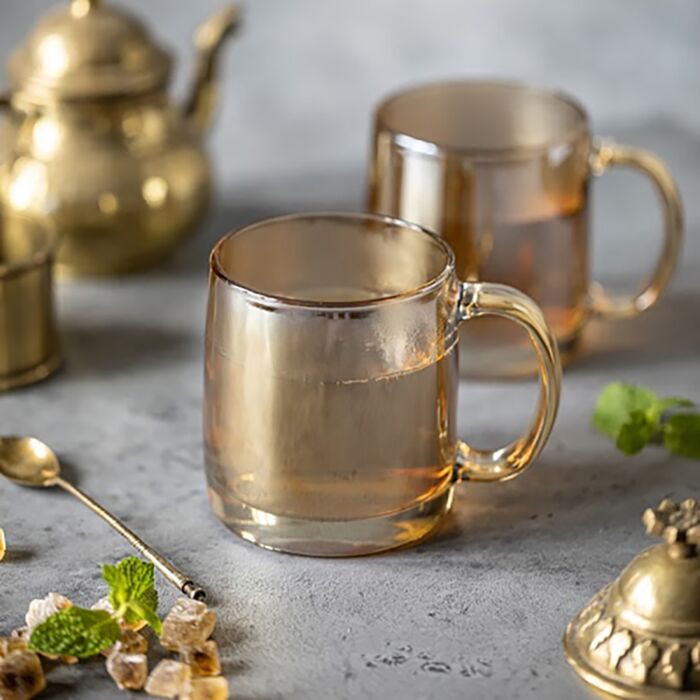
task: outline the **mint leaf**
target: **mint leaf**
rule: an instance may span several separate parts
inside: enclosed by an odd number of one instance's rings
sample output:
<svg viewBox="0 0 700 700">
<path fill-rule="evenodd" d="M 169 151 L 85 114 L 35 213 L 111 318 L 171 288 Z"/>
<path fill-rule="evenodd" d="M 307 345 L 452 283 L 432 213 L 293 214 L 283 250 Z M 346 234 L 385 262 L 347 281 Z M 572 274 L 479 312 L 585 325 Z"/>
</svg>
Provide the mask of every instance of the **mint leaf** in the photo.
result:
<svg viewBox="0 0 700 700">
<path fill-rule="evenodd" d="M 138 600 L 129 603 L 129 610 L 127 616 L 127 621 L 130 615 L 135 616 L 137 621 L 144 620 L 151 627 L 158 636 L 160 636 L 162 632 L 162 623 L 156 612 L 156 608 Z"/>
<path fill-rule="evenodd" d="M 135 557 L 126 557 L 115 566 L 111 565 L 103 565 L 103 577 L 110 587 L 109 600 L 115 610 L 132 600 L 136 599 L 152 590 L 155 595 L 154 582 L 154 567 L 152 563 L 143 561 Z"/>
<path fill-rule="evenodd" d="M 29 642 L 30 649 L 44 653 L 83 658 L 93 656 L 116 642 L 120 636 L 120 629 L 118 624 L 107 611 L 89 610 L 73 606 L 52 615 L 33 630 Z"/>
<path fill-rule="evenodd" d="M 154 586 L 154 567 L 152 563 L 146 562 L 134 557 L 129 557 L 119 562 L 116 566 L 108 565 L 103 565 L 103 577 L 110 587 L 109 598 L 117 617 L 130 624 L 134 624 L 143 620 L 153 627 L 156 632 L 160 631 L 161 622 L 157 615 L 158 596 Z"/>
<path fill-rule="evenodd" d="M 657 396 L 650 390 L 621 382 L 614 382 L 605 387 L 598 400 L 592 419 L 593 424 L 597 430 L 617 441 L 623 426 L 630 422 L 632 413 L 636 411 L 645 411 L 653 407 L 658 400 Z"/>
<path fill-rule="evenodd" d="M 157 614 L 158 602 L 158 594 L 154 587 L 147 590 L 136 599 L 129 604 L 131 610 L 139 615 L 139 619 L 145 620 L 150 627 L 160 636 L 162 629 L 161 621 Z"/>
<path fill-rule="evenodd" d="M 673 408 L 693 407 L 693 402 L 687 399 L 679 397 L 667 397 L 659 400 L 648 409 L 647 410 L 647 414 L 652 421 L 661 429 L 660 423 L 663 413 Z"/>
<path fill-rule="evenodd" d="M 644 448 L 657 432 L 656 424 L 649 419 L 648 411 L 636 410 L 630 414 L 628 422 L 621 427 L 616 441 L 617 448 L 628 455 L 636 454 Z"/>
<path fill-rule="evenodd" d="M 132 556 L 124 559 L 118 563 L 117 567 L 126 583 L 130 598 L 137 598 L 147 591 L 154 589 L 154 565 L 150 563 Z"/>
<path fill-rule="evenodd" d="M 696 459 L 700 459 L 700 414 L 694 413 L 680 413 L 670 417 L 664 426 L 663 432 L 664 444 L 669 451 L 680 456 Z"/>
<path fill-rule="evenodd" d="M 102 564 L 102 575 L 109 587 L 110 591 L 109 594 L 110 602 L 114 608 L 115 607 L 113 597 L 113 593 L 118 590 L 122 590 L 124 586 L 122 582 L 122 576 L 119 570 L 116 566 L 109 564 Z"/>
<path fill-rule="evenodd" d="M 132 624 L 144 620 L 159 633 L 160 626 L 161 622 L 157 615 L 158 597 L 156 590 L 153 588 L 148 590 L 136 599 L 126 603 L 127 608 L 123 618 L 127 623 Z M 154 625 L 153 621 L 157 621 Z"/>
<path fill-rule="evenodd" d="M 153 610 L 157 610 L 158 604 L 158 596 L 157 592 L 155 588 L 151 588 L 138 597 L 136 600 L 139 604 L 149 608 Z"/>
</svg>

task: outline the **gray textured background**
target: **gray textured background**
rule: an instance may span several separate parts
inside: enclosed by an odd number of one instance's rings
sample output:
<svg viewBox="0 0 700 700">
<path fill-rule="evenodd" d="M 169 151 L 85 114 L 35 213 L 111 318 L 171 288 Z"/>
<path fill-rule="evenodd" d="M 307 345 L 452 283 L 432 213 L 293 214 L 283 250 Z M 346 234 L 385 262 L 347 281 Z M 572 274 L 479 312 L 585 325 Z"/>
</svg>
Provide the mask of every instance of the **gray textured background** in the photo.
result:
<svg viewBox="0 0 700 700">
<path fill-rule="evenodd" d="M 694 0 L 489 1 L 417 0 L 251 0 L 244 30 L 225 54 L 226 94 L 210 143 L 220 180 L 217 206 L 197 237 L 156 273 L 103 284 L 87 283 L 61 287 L 60 301 L 68 364 L 65 371 L 47 384 L 0 398 L 1 432 L 33 432 L 54 446 L 70 465 L 73 477 L 209 587 L 221 618 L 218 634 L 235 696 L 243 698 L 589 698 L 563 661 L 559 641 L 568 618 L 646 542 L 638 518 L 645 506 L 668 494 L 681 497 L 698 493 L 698 466 L 653 450 L 629 461 L 591 431 L 587 417 L 603 383 L 616 378 L 649 383 L 661 392 L 700 396 L 699 170 L 700 166 L 700 5 Z M 649 314 L 625 324 L 596 324 L 587 330 L 588 355 L 567 373 L 561 411 L 551 442 L 531 472 L 506 486 L 463 487 L 453 516 L 437 539 L 403 552 L 361 560 L 325 561 L 270 554 L 233 538 L 209 513 L 203 486 L 200 432 L 201 352 L 207 250 L 224 230 L 269 214 L 296 209 L 361 207 L 371 108 L 384 92 L 417 80 L 458 75 L 505 75 L 565 88 L 589 106 L 597 132 L 657 150 L 675 171 L 687 206 L 688 235 L 681 270 L 667 299 Z M 100 592 L 97 563 L 127 554 L 125 546 L 88 512 L 59 493 L 27 493 L 0 485 L 0 522 L 10 538 L 11 557 L 0 565 L 0 632 L 19 624 L 28 600 L 55 588 L 86 604 Z M 625 287 L 649 268 L 658 247 L 659 217 L 644 181 L 625 174 L 608 176 L 596 186 L 594 265 L 600 277 Z M 535 389 L 528 383 L 470 385 L 460 396 L 462 427 L 469 436 L 492 445 L 511 436 L 528 421 Z M 175 88 L 182 90 L 192 28 L 216 1 L 127 3 L 157 22 L 157 33 L 181 58 Z M 120 698 L 98 662 L 54 674 L 49 696 L 65 698 Z M 48 1 L 4 2 L 0 11 L 0 60 L 6 57 Z"/>
</svg>

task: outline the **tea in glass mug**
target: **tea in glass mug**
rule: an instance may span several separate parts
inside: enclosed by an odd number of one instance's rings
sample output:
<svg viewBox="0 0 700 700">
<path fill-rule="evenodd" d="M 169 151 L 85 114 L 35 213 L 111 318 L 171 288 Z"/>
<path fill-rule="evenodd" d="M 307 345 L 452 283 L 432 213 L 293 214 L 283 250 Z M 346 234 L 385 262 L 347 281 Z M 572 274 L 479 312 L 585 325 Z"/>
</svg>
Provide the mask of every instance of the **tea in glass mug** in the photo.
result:
<svg viewBox="0 0 700 700">
<path fill-rule="evenodd" d="M 455 484 L 462 480 L 503 480 L 519 474 L 539 454 L 550 432 L 559 401 L 560 367 L 555 341 L 537 306 L 521 292 L 499 284 L 462 282 L 457 277 L 453 253 L 444 240 L 412 223 L 366 214 L 301 214 L 263 221 L 227 235 L 212 252 L 206 336 L 204 422 L 206 465 L 210 501 L 217 516 L 241 537 L 272 549 L 310 555 L 335 556 L 366 554 L 404 545 L 431 533 L 451 506 Z M 527 434 L 499 451 L 480 451 L 457 438 L 458 336 L 463 321 L 490 314 L 506 317 L 527 329 L 537 358 L 542 382 L 535 419 Z"/>
<path fill-rule="evenodd" d="M 465 280 L 485 279 L 511 285 L 527 293 L 539 304 L 554 333 L 564 362 L 570 360 L 578 349 L 582 328 L 591 316 L 630 318 L 652 306 L 666 287 L 678 258 L 682 232 L 682 210 L 678 191 L 666 166 L 655 156 L 645 150 L 594 141 L 585 109 L 572 97 L 515 83 L 457 81 L 418 86 L 387 98 L 376 110 L 369 190 L 369 211 L 395 216 L 423 225 L 444 237 L 455 251 L 458 275 Z M 600 175 L 612 166 L 632 167 L 645 173 L 656 187 L 664 215 L 664 245 L 652 278 L 632 298 L 612 299 L 590 277 L 588 254 L 591 175 Z M 462 370 L 476 376 L 519 375 L 535 369 L 523 334 L 493 319 L 483 319 L 464 330 Z"/>
</svg>

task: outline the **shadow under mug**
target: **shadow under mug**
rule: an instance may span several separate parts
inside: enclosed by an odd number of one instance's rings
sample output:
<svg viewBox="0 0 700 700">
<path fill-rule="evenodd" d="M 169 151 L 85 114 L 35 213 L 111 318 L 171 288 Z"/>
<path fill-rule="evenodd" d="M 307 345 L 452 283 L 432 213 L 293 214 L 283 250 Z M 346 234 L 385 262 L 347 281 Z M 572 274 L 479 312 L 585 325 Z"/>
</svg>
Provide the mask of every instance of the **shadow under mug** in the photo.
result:
<svg viewBox="0 0 700 700">
<path fill-rule="evenodd" d="M 679 254 L 682 232 L 682 209 L 678 191 L 667 168 L 656 156 L 644 150 L 593 140 L 586 110 L 572 97 L 515 83 L 457 81 L 419 86 L 388 97 L 376 110 L 369 193 L 369 210 L 415 222 L 442 235 L 455 251 L 459 277 L 470 280 L 485 279 L 511 285 L 530 295 L 539 305 L 555 335 L 564 364 L 575 355 L 584 324 L 593 316 L 618 319 L 633 317 L 654 305 L 670 279 Z M 612 166 L 631 167 L 647 175 L 657 190 L 664 217 L 664 244 L 653 274 L 637 294 L 629 298 L 611 299 L 598 284 L 589 280 L 588 250 L 590 177 L 600 175 Z M 522 333 L 489 318 L 472 325 L 464 335 L 463 372 L 472 376 L 518 376 L 535 370 Z"/>
<path fill-rule="evenodd" d="M 212 250 L 205 358 L 204 436 L 210 501 L 216 515 L 238 535 L 267 548 L 308 555 L 341 556 L 367 554 L 397 547 L 425 537 L 440 521 L 452 504 L 454 484 L 463 480 L 500 481 L 517 475 L 538 455 L 549 435 L 559 403 L 560 367 L 556 344 L 537 305 L 519 291 L 502 285 L 459 281 L 452 251 L 443 239 L 415 225 L 386 217 L 364 214 L 298 214 L 264 221 L 226 235 Z M 541 379 L 536 416 L 526 435 L 495 451 L 478 450 L 457 439 L 458 333 L 464 321 L 487 315 L 503 316 L 525 328 L 535 350 Z"/>
<path fill-rule="evenodd" d="M 3 213 L 0 217 L 0 330 L 0 391 L 9 390 L 41 381 L 53 373 L 61 365 L 61 355 L 55 322 L 53 292 L 53 266 L 56 237 L 52 229 L 16 215 Z"/>
</svg>

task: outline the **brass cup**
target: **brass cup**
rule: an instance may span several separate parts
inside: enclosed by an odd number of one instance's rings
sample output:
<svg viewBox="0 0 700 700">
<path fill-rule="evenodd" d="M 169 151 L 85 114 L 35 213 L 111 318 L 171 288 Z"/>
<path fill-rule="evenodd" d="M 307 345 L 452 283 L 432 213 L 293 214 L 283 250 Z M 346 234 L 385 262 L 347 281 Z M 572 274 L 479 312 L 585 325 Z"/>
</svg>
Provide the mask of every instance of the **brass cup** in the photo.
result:
<svg viewBox="0 0 700 700">
<path fill-rule="evenodd" d="M 13 215 L 0 217 L 0 336 L 0 392 L 42 381 L 54 372 L 61 364 L 61 356 L 54 315 L 53 290 L 53 263 L 56 237 L 52 229 Z"/>
</svg>

